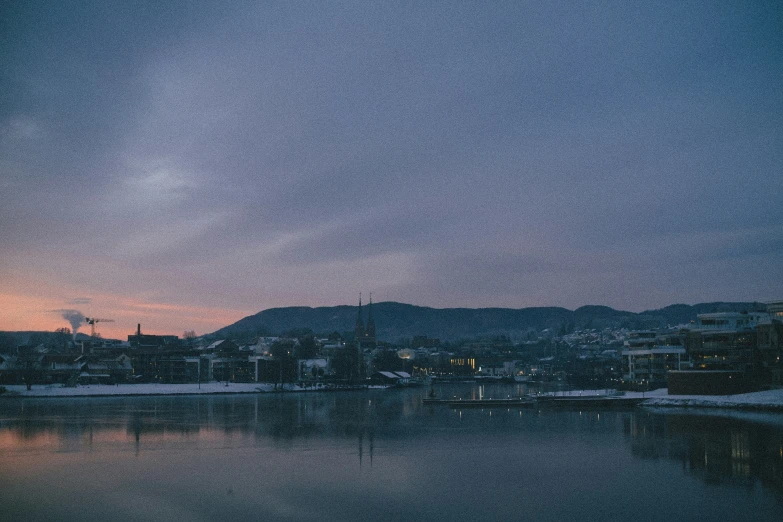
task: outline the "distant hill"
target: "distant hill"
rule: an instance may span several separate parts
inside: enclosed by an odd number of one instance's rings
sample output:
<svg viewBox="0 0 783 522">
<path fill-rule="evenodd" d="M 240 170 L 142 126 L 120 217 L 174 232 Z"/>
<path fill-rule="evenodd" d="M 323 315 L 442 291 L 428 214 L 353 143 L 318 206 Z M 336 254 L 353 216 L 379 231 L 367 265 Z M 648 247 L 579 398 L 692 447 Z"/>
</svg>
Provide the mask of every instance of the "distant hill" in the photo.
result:
<svg viewBox="0 0 783 522">
<path fill-rule="evenodd" d="M 47 331 L 0 331 L 0 353 L 11 353 L 15 351 L 18 346 L 27 345 L 38 345 L 42 344 L 46 347 L 51 348 L 60 348 L 65 344 L 70 343 L 73 339 L 71 335 L 63 335 L 55 332 Z M 91 337 L 82 333 L 77 333 L 75 341 L 91 340 Z"/>
<path fill-rule="evenodd" d="M 439 309 L 394 302 L 380 302 L 372 305 L 379 340 L 393 342 L 419 335 L 450 341 L 472 338 L 485 338 L 504 335 L 514 340 L 526 339 L 529 333 L 539 333 L 547 329 L 557 333 L 588 328 L 601 329 L 607 327 L 638 329 L 672 326 L 690 323 L 700 313 L 721 312 L 762 311 L 766 306 L 757 302 L 719 302 L 690 305 L 676 304 L 659 309 L 636 313 L 617 310 L 603 306 L 583 306 L 573 311 L 558 307 L 539 307 L 518 309 L 498 308 L 455 308 Z M 309 329 L 318 334 L 326 334 L 336 331 L 342 334 L 352 335 L 358 311 L 358 306 L 272 308 L 244 318 L 209 335 L 214 338 L 251 339 L 259 335 L 278 335 L 298 329 Z M 0 353 L 11 351 L 23 344 L 56 344 L 59 340 L 53 331 L 0 332 Z M 89 339 L 85 334 L 79 333 L 76 340 Z M 367 305 L 362 312 L 366 322 Z"/>
<path fill-rule="evenodd" d="M 506 335 L 514 339 L 524 339 L 530 331 L 540 332 L 548 328 L 557 332 L 589 328 L 601 329 L 607 327 L 638 329 L 663 327 L 684 324 L 696 319 L 697 314 L 713 312 L 765 310 L 764 304 L 755 302 L 721 302 L 690 305 L 678 304 L 638 313 L 617 310 L 603 306 L 585 306 L 573 311 L 558 307 L 539 307 L 518 309 L 498 308 L 455 308 L 439 309 L 394 302 L 382 302 L 372 304 L 378 339 L 393 342 L 418 335 L 450 340 Z M 260 335 L 278 335 L 297 329 L 309 329 L 317 333 L 353 333 L 358 311 L 358 306 L 272 308 L 244 318 L 233 324 L 214 332 L 210 337 L 233 338 L 250 338 Z M 362 311 L 366 322 L 368 309 L 366 305 Z"/>
</svg>

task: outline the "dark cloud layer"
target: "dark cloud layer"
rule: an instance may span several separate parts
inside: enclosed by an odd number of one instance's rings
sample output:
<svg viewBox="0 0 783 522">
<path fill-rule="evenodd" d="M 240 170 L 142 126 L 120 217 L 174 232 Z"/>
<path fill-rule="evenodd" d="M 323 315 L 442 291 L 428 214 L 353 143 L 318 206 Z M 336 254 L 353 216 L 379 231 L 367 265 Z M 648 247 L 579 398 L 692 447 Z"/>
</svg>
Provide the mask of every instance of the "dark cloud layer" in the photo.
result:
<svg viewBox="0 0 783 522">
<path fill-rule="evenodd" d="M 572 3 L 232 3 L 186 1 L 164 3 L 90 2 L 3 5 L 0 83 L 0 186 L 4 201 L 0 208 L 0 270 L 20 295 L 46 284 L 61 295 L 125 295 L 156 302 L 256 309 L 274 305 L 343 303 L 362 289 L 403 301 L 439 306 L 504 306 L 605 304 L 640 310 L 679 301 L 769 299 L 783 294 L 780 240 L 783 235 L 783 90 L 783 20 L 775 2 Z"/>
</svg>

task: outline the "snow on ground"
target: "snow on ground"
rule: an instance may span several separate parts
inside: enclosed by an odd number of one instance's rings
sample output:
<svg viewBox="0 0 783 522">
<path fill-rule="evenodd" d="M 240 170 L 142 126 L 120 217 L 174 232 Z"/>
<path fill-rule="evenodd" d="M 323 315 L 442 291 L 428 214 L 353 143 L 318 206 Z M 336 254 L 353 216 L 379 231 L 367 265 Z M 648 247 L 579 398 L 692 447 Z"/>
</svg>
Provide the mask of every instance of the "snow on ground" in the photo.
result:
<svg viewBox="0 0 783 522">
<path fill-rule="evenodd" d="M 59 385 L 35 385 L 29 392 L 24 385 L 6 385 L 6 391 L 1 397 L 73 397 L 143 395 L 177 395 L 262 393 L 275 391 L 275 385 L 264 383 L 234 383 L 211 382 L 198 384 L 154 384 L 86 385 L 70 388 Z M 621 395 L 630 398 L 650 398 L 642 404 L 647 407 L 688 408 L 722 408 L 746 410 L 783 411 L 783 389 L 765 391 L 733 395 L 709 396 L 670 396 L 665 388 L 647 392 L 618 392 L 612 389 L 586 390 L 578 390 L 552 393 L 553 395 L 582 397 L 611 395 Z M 285 384 L 285 391 L 316 391 L 312 388 L 302 388 L 293 384 Z M 317 390 L 328 390 L 332 388 L 321 386 Z"/>
<path fill-rule="evenodd" d="M 691 395 L 661 395 L 644 402 L 643 406 L 660 407 L 703 408 L 724 408 L 750 410 L 768 410 L 783 411 L 783 389 L 772 390 L 732 395 L 707 396 Z"/>
<path fill-rule="evenodd" d="M 61 385 L 35 385 L 28 391 L 24 385 L 6 385 L 7 392 L 2 395 L 12 397 L 60 397 L 138 395 L 180 395 L 203 394 L 226 394 L 272 392 L 275 388 L 273 384 L 259 383 L 237 383 L 210 382 L 198 384 L 161 384 L 151 383 L 147 384 L 91 385 L 82 385 L 75 387 L 65 387 Z M 291 384 L 285 384 L 285 391 L 301 391 L 304 389 Z"/>
<path fill-rule="evenodd" d="M 783 389 L 772 390 L 732 395 L 720 395 L 716 396 L 702 395 L 669 395 L 666 388 L 643 392 L 618 392 L 612 389 L 586 390 L 577 390 L 547 393 L 546 395 L 583 397 L 620 396 L 628 398 L 650 398 L 641 405 L 647 407 L 707 408 L 723 408 L 747 410 L 756 410 L 783 411 Z"/>
<path fill-rule="evenodd" d="M 646 392 L 624 392 L 613 389 L 574 390 L 542 393 L 541 395 L 551 396 L 578 397 L 587 397 L 620 396 L 630 398 L 634 398 L 666 396 L 668 390 L 664 388 Z"/>
</svg>

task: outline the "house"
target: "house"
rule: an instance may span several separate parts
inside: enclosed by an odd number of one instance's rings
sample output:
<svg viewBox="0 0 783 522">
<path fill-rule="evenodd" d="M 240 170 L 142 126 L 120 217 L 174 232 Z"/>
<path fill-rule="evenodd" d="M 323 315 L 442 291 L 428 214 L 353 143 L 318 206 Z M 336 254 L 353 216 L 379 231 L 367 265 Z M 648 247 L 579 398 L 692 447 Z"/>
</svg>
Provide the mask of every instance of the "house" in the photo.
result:
<svg viewBox="0 0 783 522">
<path fill-rule="evenodd" d="M 128 382 L 133 372 L 133 368 L 131 362 L 131 358 L 123 354 L 116 357 L 103 357 L 92 355 L 85 355 L 77 357 L 74 362 L 78 367 L 78 381 L 83 384 L 99 383 L 106 384 L 113 384 L 117 383 Z"/>
<path fill-rule="evenodd" d="M 315 358 L 313 359 L 302 359 L 298 361 L 298 380 L 314 380 L 321 376 L 327 375 L 331 370 L 328 358 Z"/>
<path fill-rule="evenodd" d="M 80 356 L 73 354 L 45 354 L 41 361 L 41 368 L 44 375 L 44 382 L 49 384 L 54 383 L 66 383 L 72 378 L 79 375 L 83 363 L 79 361 Z"/>
<path fill-rule="evenodd" d="M 227 340 L 219 340 L 212 343 L 204 349 L 208 352 L 235 352 L 239 350 L 239 347 L 234 342 Z"/>
</svg>

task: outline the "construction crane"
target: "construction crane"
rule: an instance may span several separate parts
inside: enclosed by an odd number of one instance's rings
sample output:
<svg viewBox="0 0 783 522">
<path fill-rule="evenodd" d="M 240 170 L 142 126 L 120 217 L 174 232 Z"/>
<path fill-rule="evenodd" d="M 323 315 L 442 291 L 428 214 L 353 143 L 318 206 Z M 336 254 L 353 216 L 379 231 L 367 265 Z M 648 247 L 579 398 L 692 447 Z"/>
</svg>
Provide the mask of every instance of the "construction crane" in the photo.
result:
<svg viewBox="0 0 783 522">
<path fill-rule="evenodd" d="M 95 324 L 99 322 L 114 322 L 114 320 L 113 319 L 109 319 L 93 318 L 85 317 L 85 322 L 91 326 L 91 337 L 96 338 Z"/>
</svg>

